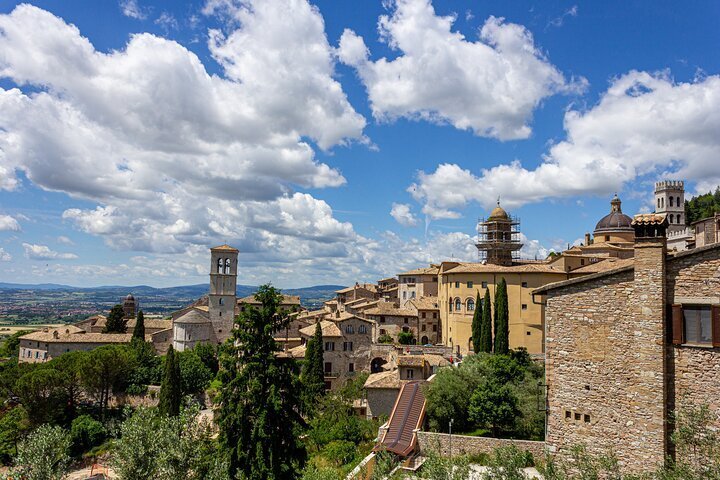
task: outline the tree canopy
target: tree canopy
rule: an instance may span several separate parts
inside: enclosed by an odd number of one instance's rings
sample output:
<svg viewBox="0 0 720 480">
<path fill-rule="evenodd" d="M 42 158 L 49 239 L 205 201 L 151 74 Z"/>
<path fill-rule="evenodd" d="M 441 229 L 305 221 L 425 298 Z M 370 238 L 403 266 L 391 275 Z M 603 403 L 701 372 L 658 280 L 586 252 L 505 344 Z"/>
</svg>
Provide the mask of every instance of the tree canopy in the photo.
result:
<svg viewBox="0 0 720 480">
<path fill-rule="evenodd" d="M 162 415 L 175 416 L 179 415 L 182 398 L 182 390 L 180 369 L 179 360 L 171 344 L 165 357 L 165 366 L 163 379 L 160 392 L 158 407 Z"/>
<path fill-rule="evenodd" d="M 140 310 L 137 315 L 135 327 L 133 331 L 132 339 L 135 340 L 145 341 L 145 331 L 144 314 L 142 310 Z"/>
<path fill-rule="evenodd" d="M 113 306 L 107 318 L 105 327 L 101 333 L 126 333 L 127 329 L 127 320 L 124 316 L 124 311 L 122 305 L 118 304 Z"/>
<path fill-rule="evenodd" d="M 686 223 L 690 224 L 698 220 L 712 216 L 716 213 L 720 212 L 720 187 L 717 187 L 714 193 L 710 192 L 706 194 L 697 196 L 685 202 Z"/>
<path fill-rule="evenodd" d="M 503 354 L 507 354 L 509 350 L 509 318 L 507 284 L 503 277 L 497 285 L 495 296 L 495 313 L 494 324 L 495 332 L 493 345 L 495 353 Z"/>
<path fill-rule="evenodd" d="M 492 310 L 489 289 L 486 289 L 485 295 L 482 304 L 481 329 L 480 330 L 480 351 L 483 352 L 488 353 L 492 352 Z"/>
<path fill-rule="evenodd" d="M 303 365 L 301 378 L 303 389 L 303 395 L 304 411 L 308 413 L 312 412 L 318 400 L 323 394 L 325 390 L 324 375 L 324 350 L 321 324 L 317 322 L 313 337 L 308 340 L 306 348 L 305 360 Z"/>
<path fill-rule="evenodd" d="M 471 325 L 472 340 L 473 348 L 473 352 L 478 352 L 482 351 L 482 346 L 481 342 L 482 334 L 482 307 L 479 290 L 476 296 L 475 304 L 475 308 Z"/>
</svg>

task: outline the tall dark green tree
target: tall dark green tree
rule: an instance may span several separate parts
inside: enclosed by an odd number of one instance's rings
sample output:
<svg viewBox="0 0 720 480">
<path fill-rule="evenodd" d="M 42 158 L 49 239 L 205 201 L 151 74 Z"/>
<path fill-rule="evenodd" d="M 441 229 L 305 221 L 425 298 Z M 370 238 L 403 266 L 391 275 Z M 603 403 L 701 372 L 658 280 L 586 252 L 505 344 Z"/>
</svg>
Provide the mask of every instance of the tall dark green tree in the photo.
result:
<svg viewBox="0 0 720 480">
<path fill-rule="evenodd" d="M 160 413 L 169 416 L 175 416 L 179 415 L 182 397 L 181 375 L 180 372 L 179 361 L 171 344 L 166 355 L 164 376 L 162 381 L 158 408 L 159 406 Z"/>
<path fill-rule="evenodd" d="M 324 381 L 324 351 L 321 324 L 317 321 L 315 332 L 312 338 L 310 338 L 307 344 L 305 357 L 305 361 L 302 370 L 301 378 L 303 389 L 304 410 L 307 414 L 312 412 L 319 398 L 323 395 L 325 390 Z"/>
<path fill-rule="evenodd" d="M 144 315 L 142 310 L 140 310 L 137 315 L 135 329 L 134 327 L 132 338 L 133 340 L 137 340 L 144 341 L 145 339 L 145 330 Z"/>
<path fill-rule="evenodd" d="M 482 351 L 482 346 L 481 342 L 482 334 L 482 310 L 480 297 L 479 290 L 476 296 L 475 307 L 471 327 L 473 350 L 474 352 L 478 353 Z"/>
<path fill-rule="evenodd" d="M 506 281 L 503 277 L 498 284 L 495 297 L 494 338 L 494 353 L 507 354 L 509 350 L 509 321 L 508 298 Z"/>
<path fill-rule="evenodd" d="M 122 305 L 118 304 L 111 308 L 111 310 L 107 318 L 106 324 L 102 332 L 103 333 L 126 333 L 127 329 L 127 319 L 124 318 L 124 313 Z"/>
<path fill-rule="evenodd" d="M 217 418 L 220 431 L 220 445 L 227 455 L 230 478 L 264 479 L 294 479 L 299 477 L 307 455 L 304 446 L 299 437 L 304 424 L 301 414 L 301 388 L 296 360 L 278 356 L 279 347 L 273 338 L 273 333 L 285 327 L 287 320 L 277 313 L 282 297 L 278 290 L 269 285 L 262 285 L 254 297 L 260 302 L 261 308 L 248 308 L 237 318 L 232 340 L 226 344 L 221 359 L 220 379 L 222 383 L 220 394 L 220 407 Z"/>
<path fill-rule="evenodd" d="M 486 289 L 482 306 L 481 328 L 480 335 L 480 351 L 488 353 L 492 352 L 493 341 L 492 320 L 492 307 L 490 297 L 489 289 Z"/>
</svg>

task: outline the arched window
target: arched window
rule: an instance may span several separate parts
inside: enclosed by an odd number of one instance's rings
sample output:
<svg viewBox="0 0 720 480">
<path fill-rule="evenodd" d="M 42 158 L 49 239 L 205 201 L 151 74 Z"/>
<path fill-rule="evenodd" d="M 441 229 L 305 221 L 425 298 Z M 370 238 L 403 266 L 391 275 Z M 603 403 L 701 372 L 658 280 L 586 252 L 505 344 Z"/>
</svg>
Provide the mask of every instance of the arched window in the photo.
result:
<svg viewBox="0 0 720 480">
<path fill-rule="evenodd" d="M 674 215 L 670 214 L 668 220 L 669 218 L 669 223 L 673 223 L 673 216 Z"/>
<path fill-rule="evenodd" d="M 659 209 L 661 206 L 661 202 L 659 197 L 657 200 L 657 208 Z"/>
<path fill-rule="evenodd" d="M 219 260 L 218 258 L 217 273 L 222 274 L 223 272 L 223 267 L 224 263 L 222 258 L 220 258 Z"/>
<path fill-rule="evenodd" d="M 676 219 L 676 223 L 680 224 L 681 222 L 681 218 L 680 214 L 677 214 Z"/>
<path fill-rule="evenodd" d="M 462 302 L 460 298 L 458 296 L 455 300 L 455 310 L 458 312 L 460 312 L 462 308 Z"/>
<path fill-rule="evenodd" d="M 219 305 L 222 305 L 220 306 L 224 305 L 224 300 L 221 296 L 221 298 L 219 298 Z"/>
<path fill-rule="evenodd" d="M 449 311 L 452 312 L 453 310 L 453 298 L 451 297 L 449 301 Z"/>
<path fill-rule="evenodd" d="M 231 272 L 231 260 L 228 258 L 226 258 L 225 261 L 225 274 L 230 274 Z"/>
<path fill-rule="evenodd" d="M 669 198 L 669 206 L 672 207 L 673 207 L 673 198 L 671 195 Z"/>
<path fill-rule="evenodd" d="M 665 205 L 664 198 L 661 198 L 661 206 L 663 209 Z"/>
<path fill-rule="evenodd" d="M 471 298 L 469 298 L 466 303 L 467 307 L 466 306 L 468 312 L 474 311 L 475 309 L 475 303 L 473 299 Z"/>
</svg>

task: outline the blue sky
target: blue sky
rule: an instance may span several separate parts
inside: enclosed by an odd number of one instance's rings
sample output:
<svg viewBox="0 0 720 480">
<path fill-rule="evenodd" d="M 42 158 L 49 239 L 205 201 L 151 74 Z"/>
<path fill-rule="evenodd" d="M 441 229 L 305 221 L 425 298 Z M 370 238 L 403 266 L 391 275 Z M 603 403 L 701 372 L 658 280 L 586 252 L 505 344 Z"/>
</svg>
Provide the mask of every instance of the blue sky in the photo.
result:
<svg viewBox="0 0 720 480">
<path fill-rule="evenodd" d="M 0 0 L 0 281 L 31 283 L 180 285 L 207 281 L 208 247 L 226 241 L 241 249 L 240 283 L 272 282 L 282 287 L 376 279 L 433 261 L 477 258 L 472 242 L 476 219 L 486 214 L 499 196 L 504 206 L 521 219 L 528 257 L 543 256 L 581 238 L 609 208 L 609 199 L 617 191 L 628 214 L 651 209 L 652 183 L 661 178 L 685 178 L 689 194 L 711 190 L 720 182 L 720 5 L 716 2 L 549 2 L 398 1 L 211 0 L 192 2 L 114 1 L 42 1 L 22 5 Z"/>
</svg>

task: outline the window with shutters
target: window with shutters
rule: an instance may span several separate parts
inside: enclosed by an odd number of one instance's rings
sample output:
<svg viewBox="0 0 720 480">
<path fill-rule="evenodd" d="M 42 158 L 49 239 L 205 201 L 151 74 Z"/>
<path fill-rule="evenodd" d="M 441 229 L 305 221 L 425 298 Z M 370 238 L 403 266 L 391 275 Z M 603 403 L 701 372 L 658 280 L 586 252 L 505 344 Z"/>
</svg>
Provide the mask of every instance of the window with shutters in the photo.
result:
<svg viewBox="0 0 720 480">
<path fill-rule="evenodd" d="M 672 305 L 672 338 L 673 344 L 679 345 L 683 344 L 690 345 L 696 345 L 720 347 L 720 306 L 716 305 L 693 305 L 683 304 L 683 305 Z"/>
</svg>

